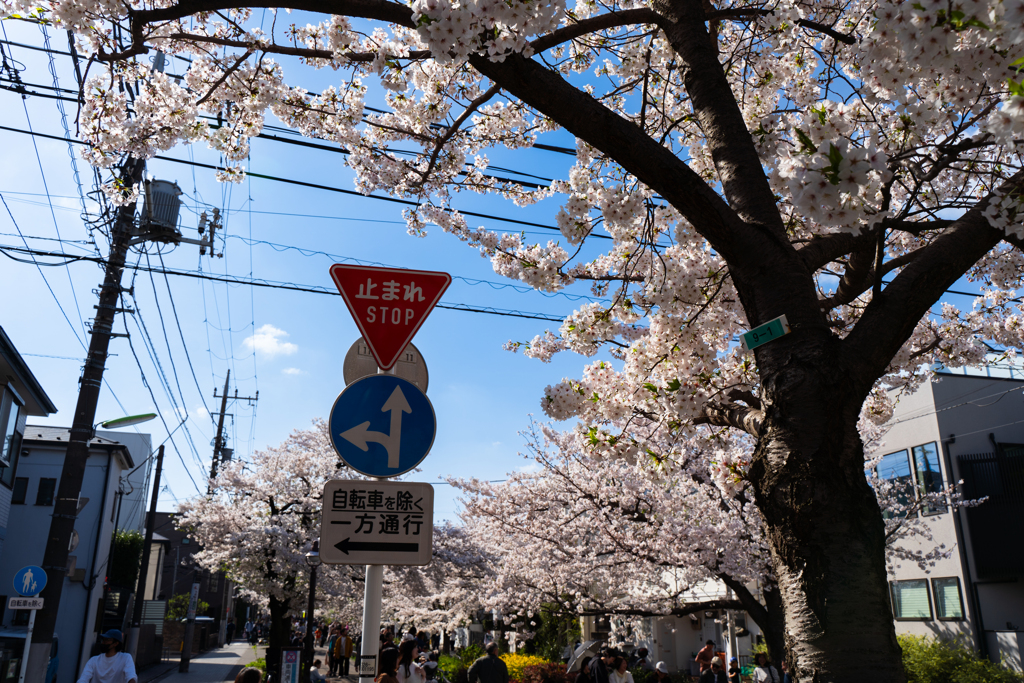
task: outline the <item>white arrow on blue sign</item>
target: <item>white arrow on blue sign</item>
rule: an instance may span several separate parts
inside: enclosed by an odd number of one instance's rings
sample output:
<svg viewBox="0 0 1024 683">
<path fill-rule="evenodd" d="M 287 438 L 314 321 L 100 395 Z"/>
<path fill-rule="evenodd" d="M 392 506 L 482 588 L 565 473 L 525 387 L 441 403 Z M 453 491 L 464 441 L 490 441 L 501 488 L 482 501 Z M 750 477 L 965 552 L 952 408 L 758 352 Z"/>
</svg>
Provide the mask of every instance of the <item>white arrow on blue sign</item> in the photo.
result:
<svg viewBox="0 0 1024 683">
<path fill-rule="evenodd" d="M 43 590 L 47 582 L 47 576 L 45 571 L 41 567 L 29 565 L 23 568 L 16 573 L 13 582 L 15 590 L 22 596 L 34 596 Z"/>
<path fill-rule="evenodd" d="M 409 381 L 390 374 L 379 374 L 363 378 L 349 385 L 337 398 L 332 409 L 329 422 L 332 444 L 347 465 L 363 475 L 375 477 L 394 477 L 414 469 L 427 455 L 432 445 L 436 431 L 435 413 L 429 400 L 421 390 Z"/>
</svg>

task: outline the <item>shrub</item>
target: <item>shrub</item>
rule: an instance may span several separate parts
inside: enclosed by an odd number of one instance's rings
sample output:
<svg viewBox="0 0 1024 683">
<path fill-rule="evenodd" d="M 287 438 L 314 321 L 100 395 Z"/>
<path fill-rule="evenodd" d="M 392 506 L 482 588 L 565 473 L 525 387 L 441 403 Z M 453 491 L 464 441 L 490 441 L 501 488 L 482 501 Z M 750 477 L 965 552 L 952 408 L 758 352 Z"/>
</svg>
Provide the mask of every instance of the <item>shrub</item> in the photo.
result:
<svg viewBox="0 0 1024 683">
<path fill-rule="evenodd" d="M 110 569 L 108 575 L 110 585 L 135 590 L 140 568 L 140 562 L 144 544 L 144 537 L 140 532 L 133 530 L 118 530 L 113 537 L 113 545 Z"/>
<path fill-rule="evenodd" d="M 519 683 L 523 683 L 523 674 L 526 667 L 535 665 L 548 664 L 543 658 L 535 656 L 508 653 L 501 656 L 508 669 L 509 676 L 509 680 Z"/>
<path fill-rule="evenodd" d="M 165 618 L 169 620 L 180 620 L 187 616 L 188 605 L 190 600 L 190 594 L 184 593 L 173 596 L 168 602 L 167 610 Z M 197 602 L 197 615 L 204 615 L 209 608 L 209 603 L 200 599 Z"/>
<path fill-rule="evenodd" d="M 265 658 L 260 658 L 251 662 L 247 666 L 259 669 L 263 672 L 265 678 L 267 674 L 267 667 Z"/>
<path fill-rule="evenodd" d="M 467 677 L 467 668 L 463 661 L 457 657 L 446 655 L 440 655 L 438 663 L 438 669 L 446 680 L 452 683 L 457 683 L 458 681 Z"/>
<path fill-rule="evenodd" d="M 921 636 L 899 635 L 898 639 L 902 650 L 902 657 L 908 683 L 1024 683 L 1024 676 L 982 658 L 963 642 L 939 640 Z"/>
<path fill-rule="evenodd" d="M 566 665 L 561 663 L 546 663 L 529 665 L 524 667 L 520 679 L 521 683 L 572 683 L 575 679 L 575 673 L 571 674 L 567 674 Z"/>
<path fill-rule="evenodd" d="M 467 668 L 477 659 L 486 653 L 481 645 L 473 644 L 457 653 L 462 664 Z"/>
</svg>

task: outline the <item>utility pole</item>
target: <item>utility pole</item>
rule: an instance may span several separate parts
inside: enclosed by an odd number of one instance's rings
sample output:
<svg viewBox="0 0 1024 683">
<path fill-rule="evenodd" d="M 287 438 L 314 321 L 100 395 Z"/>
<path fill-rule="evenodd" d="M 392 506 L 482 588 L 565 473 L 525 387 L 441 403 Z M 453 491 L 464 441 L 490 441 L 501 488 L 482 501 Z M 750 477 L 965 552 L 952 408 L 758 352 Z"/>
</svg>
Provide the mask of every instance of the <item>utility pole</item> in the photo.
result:
<svg viewBox="0 0 1024 683">
<path fill-rule="evenodd" d="M 221 452 L 224 444 L 223 439 L 223 430 L 225 414 L 227 402 L 230 377 L 230 369 L 228 369 L 226 375 L 224 389 L 221 398 L 222 398 L 217 430 L 214 443 L 214 450 L 211 463 L 210 479 L 208 485 L 208 495 L 212 495 L 213 491 L 213 483 L 217 473 Z"/>
<path fill-rule="evenodd" d="M 89 441 L 93 438 L 95 416 L 111 336 L 126 336 L 112 331 L 116 313 L 126 311 L 116 305 L 122 292 L 121 280 L 134 222 L 135 202 L 120 208 L 111 230 L 111 246 L 91 332 L 92 337 L 80 380 L 79 394 L 59 483 L 42 563 L 42 567 L 52 576 L 41 593 L 46 608 L 39 611 L 32 635 L 27 683 L 43 683 L 67 569 L 70 543 L 76 522 L 79 499 L 89 453 Z M 122 169 L 121 180 L 130 189 L 141 181 L 145 168 L 145 161 L 129 157 Z"/>
<path fill-rule="evenodd" d="M 226 375 L 223 393 L 220 397 L 214 391 L 214 398 L 221 398 L 221 404 L 216 435 L 214 441 L 214 450 L 211 463 L 210 478 L 208 486 L 208 496 L 213 494 L 213 481 L 217 475 L 218 467 L 225 458 L 226 442 L 223 436 L 223 430 L 227 404 L 230 378 L 230 368 Z M 255 397 L 238 397 L 237 387 L 232 400 L 245 400 L 251 403 L 258 400 L 258 390 Z"/>
<path fill-rule="evenodd" d="M 136 659 L 143 609 L 144 595 L 148 578 L 149 562 L 156 517 L 164 452 L 164 445 L 161 444 L 158 449 L 150 508 L 147 518 L 144 544 L 142 554 L 141 563 L 128 642 L 128 652 Z"/>
</svg>

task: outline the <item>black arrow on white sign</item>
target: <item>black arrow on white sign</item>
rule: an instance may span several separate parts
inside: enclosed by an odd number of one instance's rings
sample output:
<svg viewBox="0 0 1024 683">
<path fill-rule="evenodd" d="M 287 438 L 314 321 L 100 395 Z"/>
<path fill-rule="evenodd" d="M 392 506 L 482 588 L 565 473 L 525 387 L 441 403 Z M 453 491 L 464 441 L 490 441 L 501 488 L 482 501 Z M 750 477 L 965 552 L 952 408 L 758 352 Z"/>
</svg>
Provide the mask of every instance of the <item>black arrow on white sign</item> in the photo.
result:
<svg viewBox="0 0 1024 683">
<path fill-rule="evenodd" d="M 395 552 L 419 552 L 419 543 L 370 542 L 351 541 L 348 537 L 340 542 L 333 544 L 336 548 L 347 555 L 351 551 L 355 552 L 362 551 Z"/>
</svg>

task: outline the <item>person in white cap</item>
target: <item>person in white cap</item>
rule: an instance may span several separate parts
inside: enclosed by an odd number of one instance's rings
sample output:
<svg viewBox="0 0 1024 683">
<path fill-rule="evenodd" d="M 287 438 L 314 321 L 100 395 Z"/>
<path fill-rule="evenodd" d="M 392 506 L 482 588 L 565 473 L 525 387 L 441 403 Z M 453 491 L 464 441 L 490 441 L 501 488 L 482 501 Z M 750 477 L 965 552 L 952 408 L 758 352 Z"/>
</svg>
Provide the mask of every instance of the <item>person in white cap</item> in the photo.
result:
<svg viewBox="0 0 1024 683">
<path fill-rule="evenodd" d="M 722 660 L 719 656 L 714 656 L 711 661 L 711 666 L 700 675 L 699 683 L 728 683 L 726 672 L 725 673 Z"/>
<path fill-rule="evenodd" d="M 669 683 L 670 678 L 668 669 L 666 663 L 663 661 L 658 661 L 655 667 L 656 681 L 658 683 Z"/>
<path fill-rule="evenodd" d="M 123 636 L 120 630 L 112 629 L 100 635 L 102 653 L 89 659 L 77 683 L 139 683 L 133 660 L 130 654 L 121 651 L 123 647 Z"/>
</svg>

